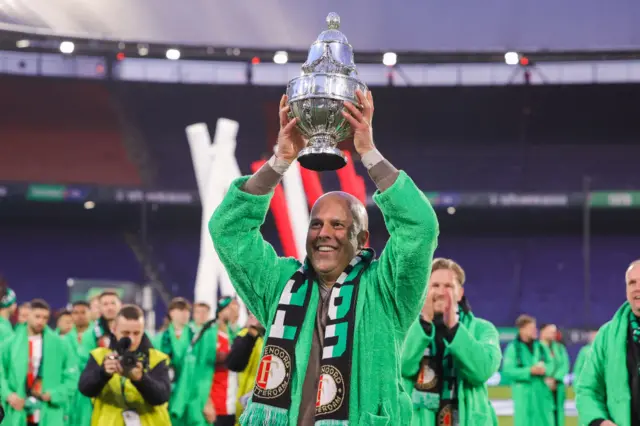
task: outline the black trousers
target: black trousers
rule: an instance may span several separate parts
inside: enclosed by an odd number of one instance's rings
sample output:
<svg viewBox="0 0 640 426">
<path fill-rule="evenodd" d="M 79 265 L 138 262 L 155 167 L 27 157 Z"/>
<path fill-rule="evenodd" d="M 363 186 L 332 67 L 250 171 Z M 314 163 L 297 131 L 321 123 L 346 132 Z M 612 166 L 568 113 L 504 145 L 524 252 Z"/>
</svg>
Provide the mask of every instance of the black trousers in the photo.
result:
<svg viewBox="0 0 640 426">
<path fill-rule="evenodd" d="M 235 415 L 227 415 L 223 416 L 217 416 L 217 418 L 214 424 L 216 426 L 234 426 L 235 424 Z"/>
</svg>

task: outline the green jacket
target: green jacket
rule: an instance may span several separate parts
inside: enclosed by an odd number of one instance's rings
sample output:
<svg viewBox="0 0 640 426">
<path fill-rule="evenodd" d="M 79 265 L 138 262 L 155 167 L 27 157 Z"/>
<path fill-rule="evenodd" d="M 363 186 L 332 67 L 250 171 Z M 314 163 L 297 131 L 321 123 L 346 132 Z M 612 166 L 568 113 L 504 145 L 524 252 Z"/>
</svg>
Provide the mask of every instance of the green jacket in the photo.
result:
<svg viewBox="0 0 640 426">
<path fill-rule="evenodd" d="M 557 419 L 556 426 L 564 426 L 565 422 L 564 406 L 566 398 L 566 388 L 564 382 L 565 376 L 569 373 L 570 367 L 570 362 L 568 353 L 566 347 L 562 344 L 558 342 L 552 342 L 550 347 L 548 348 L 550 355 L 553 354 L 551 360 L 553 365 L 552 370 L 547 372 L 547 377 L 551 377 L 556 380 L 557 385 L 556 392 L 555 406 L 560 409 L 556 409 Z"/>
<path fill-rule="evenodd" d="M 548 349 L 538 341 L 534 342 L 532 354 L 527 345 L 517 338 L 508 345 L 504 353 L 504 358 L 502 370 L 502 374 L 511 381 L 512 395 L 514 406 L 514 426 L 554 426 L 553 410 L 555 405 L 552 393 L 545 383 L 543 376 L 531 376 L 530 368 L 542 360 L 547 372 L 553 371 L 554 365 Z"/>
<path fill-rule="evenodd" d="M 43 347 L 44 351 L 40 374 L 42 378 L 42 393 L 49 393 L 51 397 L 51 402 L 42 402 L 40 413 L 40 424 L 48 426 L 66 426 L 65 416 L 72 393 L 77 392 L 77 384 L 79 372 L 74 360 L 72 349 L 66 340 L 58 336 L 50 329 L 46 327 L 43 333 Z M 16 412 L 6 401 L 8 396 L 13 393 L 24 399 L 26 395 L 26 381 L 28 372 L 29 344 L 26 327 L 21 327 L 3 348 L 0 360 L 0 397 L 5 404 L 6 417 L 2 426 L 26 426 L 26 414 L 24 410 Z"/>
<path fill-rule="evenodd" d="M 577 382 L 580 374 L 583 368 L 587 358 L 593 344 L 587 344 L 581 348 L 578 354 L 574 364 L 573 371 L 573 381 L 574 387 Z"/>
<path fill-rule="evenodd" d="M 612 421 L 618 426 L 631 426 L 630 416 L 631 410 L 630 406 L 631 400 L 626 359 L 627 355 L 627 336 L 629 325 L 630 305 L 626 301 L 610 321 L 599 330 L 590 352 L 586 359 L 575 388 L 576 394 L 576 405 L 581 425 L 587 425 L 595 419 L 603 419 Z"/>
<path fill-rule="evenodd" d="M 182 369 L 184 357 L 192 339 L 193 335 L 191 329 L 188 325 L 184 327 L 183 332 L 180 338 L 176 337 L 174 325 L 171 323 L 167 329 L 157 334 L 151 339 L 153 347 L 166 354 L 170 357 L 170 363 L 173 370 L 174 377 L 172 379 L 172 399 L 176 397 L 175 386 L 179 379 Z"/>
<path fill-rule="evenodd" d="M 407 425 L 411 423 L 412 404 L 410 398 L 403 390 L 400 368 L 400 356 L 407 331 L 420 312 L 439 230 L 436 215 L 425 196 L 402 170 L 393 185 L 381 193 L 377 191 L 373 197 L 382 212 L 390 237 L 379 259 L 373 261 L 361 277 L 357 302 L 350 394 L 349 421 L 350 425 Z M 243 177 L 234 181 L 209 222 L 209 228 L 215 248 L 236 290 L 249 309 L 261 323 L 267 325 L 267 337 L 283 290 L 293 273 L 302 265 L 297 259 L 278 257 L 272 246 L 263 239 L 260 230 L 268 210 L 272 195 L 252 195 L 239 189 L 249 177 Z M 295 350 L 296 360 L 290 385 L 292 389 L 292 400 L 289 412 L 289 426 L 296 426 L 302 391 L 315 325 L 315 316 L 319 298 L 318 285 L 313 285 L 309 304 L 312 308 L 306 314 Z M 244 415 L 253 409 L 250 401 Z"/>
<path fill-rule="evenodd" d="M 451 343 L 445 342 L 452 354 L 458 378 L 459 426 L 498 426 L 498 421 L 489 399 L 486 382 L 499 368 L 502 357 L 499 341 L 499 334 L 496 328 L 491 323 L 468 314 L 460 324 Z M 431 336 L 426 335 L 419 321 L 415 321 L 410 329 L 405 342 L 402 360 L 402 374 L 405 380 L 405 390 L 411 395 L 425 349 L 430 345 L 435 335 L 435 329 Z M 435 426 L 435 413 L 427 409 L 414 407 L 411 426 Z"/>
<path fill-rule="evenodd" d="M 181 371 L 169 405 L 169 409 L 173 426 L 203 426 L 208 425 L 202 412 L 208 400 L 215 370 L 218 333 L 218 326 L 213 322 L 206 330 L 202 328 L 202 334 L 194 344 L 189 344 L 184 355 L 181 367 Z"/>
<path fill-rule="evenodd" d="M 11 322 L 3 317 L 0 317 L 0 345 L 7 341 L 13 336 L 14 330 L 12 325 Z"/>
<path fill-rule="evenodd" d="M 92 400 L 77 391 L 74 395 L 71 402 L 71 407 L 69 415 L 69 426 L 85 426 L 91 423 L 93 408 Z M 83 334 L 80 344 L 76 344 L 76 361 L 80 371 L 83 371 L 90 357 L 90 352 L 98 347 L 98 341 L 96 337 L 96 330 L 97 326 L 95 321 L 92 321 L 87 329 Z"/>
</svg>

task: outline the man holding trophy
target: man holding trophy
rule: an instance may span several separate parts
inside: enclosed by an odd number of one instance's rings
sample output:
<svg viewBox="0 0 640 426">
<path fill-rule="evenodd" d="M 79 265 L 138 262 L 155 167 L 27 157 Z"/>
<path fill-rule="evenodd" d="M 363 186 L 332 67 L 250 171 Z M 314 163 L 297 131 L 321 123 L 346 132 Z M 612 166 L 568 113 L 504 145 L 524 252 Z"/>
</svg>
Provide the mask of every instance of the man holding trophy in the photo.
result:
<svg viewBox="0 0 640 426">
<path fill-rule="evenodd" d="M 243 425 L 330 425 L 407 425 L 411 423 L 412 403 L 401 384 L 400 357 L 405 335 L 421 310 L 439 230 L 435 213 L 425 196 L 407 175 L 390 164 L 375 147 L 372 136 L 373 96 L 355 77 L 351 47 L 337 27 L 337 15 L 329 16 L 329 30 L 322 33 L 310 51 L 301 79 L 314 84 L 292 81 L 280 105 L 280 130 L 275 155 L 253 175 L 235 180 L 208 224 L 212 240 L 236 290 L 259 322 L 266 325 L 266 339 L 251 400 L 239 422 Z M 264 240 L 260 232 L 274 190 L 293 161 L 299 158 L 301 166 L 317 170 L 333 170 L 345 164 L 335 144 L 352 132 L 356 150 L 378 189 L 373 198 L 382 211 L 390 237 L 379 259 L 365 244 L 369 236 L 367 212 L 364 205 L 354 197 L 342 192 L 331 192 L 320 198 L 312 208 L 306 244 L 307 257 L 302 265 L 297 259 L 278 257 L 272 246 Z"/>
</svg>

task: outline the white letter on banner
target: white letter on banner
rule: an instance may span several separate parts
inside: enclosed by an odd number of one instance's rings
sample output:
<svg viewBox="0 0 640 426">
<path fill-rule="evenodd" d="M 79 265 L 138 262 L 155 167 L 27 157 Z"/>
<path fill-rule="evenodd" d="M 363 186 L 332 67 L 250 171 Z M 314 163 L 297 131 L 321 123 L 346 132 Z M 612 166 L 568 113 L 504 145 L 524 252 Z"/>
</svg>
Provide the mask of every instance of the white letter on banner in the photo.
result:
<svg viewBox="0 0 640 426">
<path fill-rule="evenodd" d="M 239 125 L 237 121 L 221 118 L 217 122 L 215 135 L 212 145 L 207 125 L 203 123 L 194 124 L 187 127 L 186 132 L 190 147 L 192 160 L 202 206 L 200 253 L 195 285 L 195 301 L 211 304 L 213 316 L 217 302 L 218 287 L 222 295 L 236 295 L 225 269 L 215 251 L 208 229 L 208 222 L 211 216 L 224 197 L 232 181 L 241 175 L 235 156 L 236 138 Z M 241 306 L 239 324 L 243 324 L 246 320 L 246 309 L 240 299 Z"/>
</svg>

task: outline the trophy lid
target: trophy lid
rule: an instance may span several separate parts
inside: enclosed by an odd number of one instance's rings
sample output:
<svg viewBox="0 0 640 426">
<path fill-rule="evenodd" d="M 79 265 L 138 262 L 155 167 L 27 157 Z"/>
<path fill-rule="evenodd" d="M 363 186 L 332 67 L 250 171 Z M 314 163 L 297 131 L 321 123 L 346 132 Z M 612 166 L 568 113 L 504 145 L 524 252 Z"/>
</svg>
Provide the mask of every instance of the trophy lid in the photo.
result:
<svg viewBox="0 0 640 426">
<path fill-rule="evenodd" d="M 302 66 L 303 73 L 316 73 L 321 72 L 338 73 L 346 75 L 353 75 L 357 74 L 353 58 L 353 50 L 346 37 L 340 30 L 340 16 L 336 13 L 332 12 L 327 15 L 326 21 L 328 28 L 319 34 L 315 42 L 311 45 L 306 62 Z"/>
<path fill-rule="evenodd" d="M 345 35 L 339 30 L 341 21 L 339 16 L 336 12 L 332 12 L 327 15 L 326 21 L 328 29 L 322 32 L 317 38 L 316 42 L 339 42 L 343 43 L 348 44 L 348 41 Z"/>
</svg>

